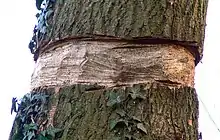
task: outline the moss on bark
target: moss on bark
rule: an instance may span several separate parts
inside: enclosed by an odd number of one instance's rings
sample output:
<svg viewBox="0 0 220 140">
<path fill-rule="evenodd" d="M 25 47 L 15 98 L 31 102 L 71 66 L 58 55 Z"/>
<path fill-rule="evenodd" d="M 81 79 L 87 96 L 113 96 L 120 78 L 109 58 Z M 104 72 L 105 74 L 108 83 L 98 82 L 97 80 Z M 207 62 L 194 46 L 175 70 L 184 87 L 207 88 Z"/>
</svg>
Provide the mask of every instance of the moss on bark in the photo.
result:
<svg viewBox="0 0 220 140">
<path fill-rule="evenodd" d="M 101 140 L 126 139 L 153 140 L 193 140 L 197 139 L 198 133 L 197 134 L 198 124 L 198 103 L 197 96 L 194 89 L 187 87 L 170 89 L 167 87 L 157 85 L 148 89 L 146 84 L 139 84 L 132 87 L 123 87 L 107 88 L 94 85 L 76 85 L 61 88 L 58 94 L 50 94 L 56 98 L 56 101 L 52 103 L 56 106 L 56 111 L 53 117 L 53 123 L 55 127 L 64 129 L 62 136 L 59 140 Z M 51 93 L 55 93 L 52 88 Z"/>
</svg>

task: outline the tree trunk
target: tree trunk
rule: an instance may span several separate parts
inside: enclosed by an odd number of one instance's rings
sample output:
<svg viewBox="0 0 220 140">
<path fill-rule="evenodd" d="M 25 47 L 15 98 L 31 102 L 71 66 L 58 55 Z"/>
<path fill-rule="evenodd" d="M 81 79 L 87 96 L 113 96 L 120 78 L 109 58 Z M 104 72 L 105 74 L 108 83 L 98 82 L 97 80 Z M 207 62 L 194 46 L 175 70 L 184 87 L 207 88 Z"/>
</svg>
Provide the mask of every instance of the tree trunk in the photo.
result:
<svg viewBox="0 0 220 140">
<path fill-rule="evenodd" d="M 80 0 L 76 1 L 68 0 L 63 1 L 61 0 L 56 2 L 54 8 L 54 15 L 50 18 L 49 23 L 51 27 L 44 38 L 39 41 L 39 57 L 37 61 L 35 70 L 33 74 L 31 83 L 33 91 L 44 91 L 50 96 L 49 103 L 48 123 L 64 130 L 56 139 L 61 140 L 68 140 L 72 139 L 83 140 L 117 140 L 122 139 L 159 140 L 198 140 L 198 101 L 196 93 L 194 89 L 194 72 L 195 66 L 200 60 L 202 55 L 207 4 L 207 0 L 161 0 L 157 1 L 153 0 Z M 14 125 L 11 135 L 11 139 L 16 130 Z"/>
<path fill-rule="evenodd" d="M 202 49 L 204 37 L 205 20 L 207 5 L 208 0 L 196 0 L 192 1 L 188 0 L 161 0 L 157 1 L 153 0 L 95 0 L 97 1 L 89 0 L 78 0 L 80 1 L 65 0 L 64 3 L 60 3 L 55 6 L 55 13 L 51 24 L 53 28 L 48 36 L 49 39 L 60 38 L 60 39 L 69 36 L 74 36 L 78 35 L 85 36 L 88 34 L 98 34 L 111 36 L 115 36 L 124 38 L 129 37 L 138 37 L 167 38 L 171 40 L 186 41 L 190 41 L 201 47 L 200 48 L 200 53 L 202 53 Z"/>
<path fill-rule="evenodd" d="M 55 113 L 51 112 L 54 125 L 60 128 L 64 128 L 64 132 L 60 139 L 61 140 L 79 139 L 80 140 L 103 140 L 126 139 L 126 138 L 144 140 L 196 140 L 198 135 L 197 129 L 198 127 L 198 103 L 197 96 L 194 90 L 188 87 L 175 89 L 171 89 L 163 86 L 157 85 L 138 84 L 131 87 L 123 87 L 107 88 L 95 85 L 90 86 L 86 85 L 77 85 L 61 88 L 55 94 L 55 89 L 53 88 L 49 90 L 53 98 L 56 98 L 53 102 L 54 106 L 56 106 Z"/>
</svg>

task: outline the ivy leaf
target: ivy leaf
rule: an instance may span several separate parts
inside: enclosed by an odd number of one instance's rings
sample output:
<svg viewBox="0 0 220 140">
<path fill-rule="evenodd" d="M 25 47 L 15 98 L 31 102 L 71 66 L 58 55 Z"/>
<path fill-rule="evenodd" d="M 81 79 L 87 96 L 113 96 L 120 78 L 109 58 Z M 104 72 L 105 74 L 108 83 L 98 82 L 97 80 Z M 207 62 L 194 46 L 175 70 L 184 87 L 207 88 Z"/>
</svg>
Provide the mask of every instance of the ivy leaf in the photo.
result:
<svg viewBox="0 0 220 140">
<path fill-rule="evenodd" d="M 24 114 L 28 114 L 28 113 L 32 106 L 28 106 L 23 109 L 23 111 L 26 113 Z"/>
<path fill-rule="evenodd" d="M 37 104 L 34 108 L 35 113 L 36 112 L 40 112 L 41 106 L 40 108 Z"/>
<path fill-rule="evenodd" d="M 45 25 L 45 21 L 44 16 L 45 15 L 41 14 L 38 20 L 38 24 L 37 27 L 39 30 L 43 28 Z"/>
<path fill-rule="evenodd" d="M 62 129 L 56 128 L 50 128 L 47 130 L 47 134 L 53 138 L 55 138 L 55 134 L 56 134 L 61 131 L 62 131 Z"/>
<path fill-rule="evenodd" d="M 40 95 L 40 99 L 42 104 L 45 104 L 47 102 L 47 98 L 50 96 L 43 93 L 41 94 Z"/>
<path fill-rule="evenodd" d="M 25 116 L 21 116 L 21 120 L 23 124 L 24 123 L 26 119 L 26 116 L 24 115 Z"/>
<path fill-rule="evenodd" d="M 34 49 L 36 45 L 35 44 L 33 40 L 30 41 L 28 46 L 32 54 L 34 54 Z"/>
<path fill-rule="evenodd" d="M 119 119 L 117 122 L 117 124 L 119 124 L 124 125 L 128 127 L 128 121 L 127 121 L 123 119 Z"/>
<path fill-rule="evenodd" d="M 44 0 L 36 0 L 36 6 L 38 10 L 41 10 L 41 5 L 43 1 Z"/>
<path fill-rule="evenodd" d="M 110 120 L 110 130 L 113 130 L 117 124 L 117 121 L 113 120 Z"/>
<path fill-rule="evenodd" d="M 62 131 L 62 129 L 56 128 L 52 128 L 52 131 L 56 134 Z"/>
<path fill-rule="evenodd" d="M 35 18 L 39 18 L 40 16 L 40 14 L 38 12 L 35 16 L 37 17 Z"/>
<path fill-rule="evenodd" d="M 31 108 L 27 111 L 27 115 L 31 115 L 32 114 L 34 110 Z"/>
<path fill-rule="evenodd" d="M 137 128 L 146 134 L 147 134 L 147 130 L 146 129 L 142 123 L 138 123 L 137 126 Z"/>
<path fill-rule="evenodd" d="M 33 130 L 38 130 L 38 127 L 36 123 L 31 123 L 30 125 L 30 129 Z"/>
<path fill-rule="evenodd" d="M 45 21 L 46 28 L 47 27 L 49 27 L 49 25 L 47 21 Z"/>
<path fill-rule="evenodd" d="M 27 137 L 26 133 L 22 140 L 26 140 L 28 136 Z"/>
<path fill-rule="evenodd" d="M 32 101 L 41 102 L 45 103 L 43 102 L 46 98 L 47 97 L 42 94 L 42 93 L 40 93 L 33 95 L 32 100 Z"/>
<path fill-rule="evenodd" d="M 29 131 L 27 134 L 28 140 L 31 140 L 35 137 L 35 133 L 33 131 Z"/>
<path fill-rule="evenodd" d="M 40 134 L 44 136 L 46 136 L 46 130 L 43 131 L 42 130 Z"/>
<path fill-rule="evenodd" d="M 141 87 L 140 85 L 134 85 L 134 86 L 130 88 L 130 90 L 129 95 L 130 95 L 133 100 L 134 98 L 134 100 L 138 98 L 141 99 L 146 99 L 146 98 L 143 94 L 142 96 Z"/>
<path fill-rule="evenodd" d="M 25 132 L 29 131 L 29 129 L 28 124 L 24 124 L 24 130 Z"/>
<path fill-rule="evenodd" d="M 25 131 L 34 130 L 38 130 L 37 124 L 33 123 L 29 124 L 24 124 L 24 129 Z"/>
<path fill-rule="evenodd" d="M 139 93 L 140 91 L 140 85 L 135 85 L 131 88 L 131 92 L 134 93 Z"/>
<path fill-rule="evenodd" d="M 113 91 L 111 91 L 109 97 L 109 99 L 107 103 L 108 104 L 106 105 L 111 107 L 121 102 L 120 96 L 115 92 Z"/>
<path fill-rule="evenodd" d="M 11 113 L 12 115 L 13 112 L 17 112 L 16 108 L 17 98 L 14 98 L 13 96 L 12 100 Z"/>
<path fill-rule="evenodd" d="M 53 10 L 49 9 L 46 13 L 44 18 L 47 20 L 53 13 Z"/>
<path fill-rule="evenodd" d="M 107 106 L 111 107 L 115 105 L 116 103 L 117 105 L 117 101 L 115 100 L 111 100 L 107 102 Z"/>
<path fill-rule="evenodd" d="M 46 26 L 43 26 L 40 30 L 41 33 L 44 34 L 46 33 Z"/>
<path fill-rule="evenodd" d="M 128 121 L 127 121 L 123 119 L 118 119 L 120 120 L 115 121 L 117 120 L 111 120 L 110 123 L 110 130 L 112 130 L 117 126 L 115 125 L 123 126 L 127 126 L 128 128 Z"/>
<path fill-rule="evenodd" d="M 17 134 L 13 135 L 12 140 L 22 140 L 23 136 L 21 133 L 15 133 Z"/>
<path fill-rule="evenodd" d="M 52 131 L 47 131 L 47 134 L 53 138 L 55 138 L 55 133 Z"/>
<path fill-rule="evenodd" d="M 49 140 L 47 137 L 42 135 L 43 134 L 41 134 L 37 136 L 37 140 Z"/>
<path fill-rule="evenodd" d="M 132 98 L 132 99 L 136 99 L 137 98 L 137 94 L 130 94 Z"/>
</svg>

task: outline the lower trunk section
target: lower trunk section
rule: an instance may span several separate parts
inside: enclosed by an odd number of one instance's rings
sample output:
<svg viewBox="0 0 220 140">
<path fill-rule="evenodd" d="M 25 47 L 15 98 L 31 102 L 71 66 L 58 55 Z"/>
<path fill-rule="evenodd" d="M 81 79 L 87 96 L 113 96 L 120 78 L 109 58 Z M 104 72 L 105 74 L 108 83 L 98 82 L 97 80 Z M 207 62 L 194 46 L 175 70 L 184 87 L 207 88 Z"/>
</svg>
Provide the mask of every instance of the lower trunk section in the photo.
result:
<svg viewBox="0 0 220 140">
<path fill-rule="evenodd" d="M 197 128 L 198 130 L 198 100 L 194 89 L 189 87 L 175 88 L 170 88 L 156 84 L 157 85 L 139 84 L 128 87 L 115 87 L 107 88 L 103 86 L 93 85 L 80 85 L 78 84 L 66 87 L 46 89 L 49 94 L 50 92 L 50 113 L 49 111 L 50 118 L 49 123 L 58 128 L 62 128 L 63 132 L 61 136 L 56 139 L 61 140 L 118 140 L 131 139 L 146 140 L 196 140 L 198 135 Z"/>
</svg>

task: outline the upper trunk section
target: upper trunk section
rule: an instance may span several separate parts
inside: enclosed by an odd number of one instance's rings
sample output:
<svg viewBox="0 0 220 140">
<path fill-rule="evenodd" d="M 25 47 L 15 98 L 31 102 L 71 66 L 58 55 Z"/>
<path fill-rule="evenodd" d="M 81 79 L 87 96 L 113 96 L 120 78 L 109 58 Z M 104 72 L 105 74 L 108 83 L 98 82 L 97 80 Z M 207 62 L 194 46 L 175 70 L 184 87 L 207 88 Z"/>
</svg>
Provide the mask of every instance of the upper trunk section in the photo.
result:
<svg viewBox="0 0 220 140">
<path fill-rule="evenodd" d="M 207 0 L 137 0 L 66 0 L 63 2 L 56 2 L 54 14 L 51 25 L 52 28 L 49 33 L 46 40 L 49 40 L 57 38 L 61 39 L 66 37 L 77 36 L 86 36 L 89 34 L 97 34 L 120 37 L 124 38 L 139 37 L 166 38 L 172 40 L 185 41 L 189 41 L 195 45 L 201 47 L 199 48 L 200 56 L 202 53 L 202 49 L 204 37 L 205 20 L 207 5 Z"/>
</svg>

